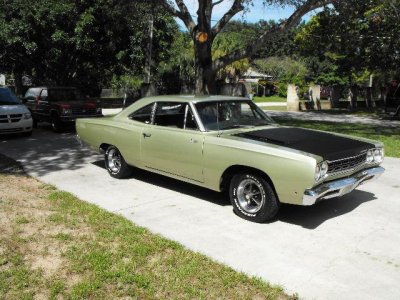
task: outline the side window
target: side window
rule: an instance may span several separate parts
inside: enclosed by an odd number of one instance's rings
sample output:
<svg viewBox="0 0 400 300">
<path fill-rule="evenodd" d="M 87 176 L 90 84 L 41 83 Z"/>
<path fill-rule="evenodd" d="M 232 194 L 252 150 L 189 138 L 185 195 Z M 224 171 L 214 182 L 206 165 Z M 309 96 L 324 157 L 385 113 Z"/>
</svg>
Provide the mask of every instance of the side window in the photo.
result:
<svg viewBox="0 0 400 300">
<path fill-rule="evenodd" d="M 144 123 L 149 124 L 151 123 L 152 112 L 153 112 L 154 103 L 152 103 L 140 109 L 133 113 L 129 116 L 130 119 Z"/>
<path fill-rule="evenodd" d="M 186 103 L 172 102 L 158 102 L 155 114 L 154 124 L 159 126 L 163 126 L 184 129 L 184 121 L 185 115 Z"/>
<path fill-rule="evenodd" d="M 192 130 L 198 130 L 198 127 L 194 116 L 190 107 L 187 105 L 185 120 L 185 129 Z"/>
</svg>

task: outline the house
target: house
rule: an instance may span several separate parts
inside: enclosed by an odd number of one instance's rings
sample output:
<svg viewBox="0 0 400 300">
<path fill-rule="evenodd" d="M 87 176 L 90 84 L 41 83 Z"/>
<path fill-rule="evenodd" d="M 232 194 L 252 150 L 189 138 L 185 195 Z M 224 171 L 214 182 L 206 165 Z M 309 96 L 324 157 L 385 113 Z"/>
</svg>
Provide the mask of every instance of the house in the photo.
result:
<svg viewBox="0 0 400 300">
<path fill-rule="evenodd" d="M 258 83 L 259 80 L 267 80 L 271 81 L 273 78 L 272 76 L 256 71 L 250 68 L 249 68 L 243 75 L 241 79 L 242 80 L 245 82 L 249 82 Z"/>
</svg>

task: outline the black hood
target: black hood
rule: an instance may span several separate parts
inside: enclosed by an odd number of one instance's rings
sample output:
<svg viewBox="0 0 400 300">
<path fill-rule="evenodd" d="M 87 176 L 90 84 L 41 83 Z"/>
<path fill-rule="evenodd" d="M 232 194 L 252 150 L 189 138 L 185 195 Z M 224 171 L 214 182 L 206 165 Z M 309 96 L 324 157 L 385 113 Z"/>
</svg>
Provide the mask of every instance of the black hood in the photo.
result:
<svg viewBox="0 0 400 300">
<path fill-rule="evenodd" d="M 328 133 L 304 129 L 298 128 L 275 128 L 271 129 L 258 130 L 234 135 L 236 136 L 278 145 L 302 151 L 323 157 L 324 160 L 329 160 L 331 161 L 356 156 L 375 146 L 374 144 L 364 142 L 349 138 L 339 136 Z"/>
</svg>

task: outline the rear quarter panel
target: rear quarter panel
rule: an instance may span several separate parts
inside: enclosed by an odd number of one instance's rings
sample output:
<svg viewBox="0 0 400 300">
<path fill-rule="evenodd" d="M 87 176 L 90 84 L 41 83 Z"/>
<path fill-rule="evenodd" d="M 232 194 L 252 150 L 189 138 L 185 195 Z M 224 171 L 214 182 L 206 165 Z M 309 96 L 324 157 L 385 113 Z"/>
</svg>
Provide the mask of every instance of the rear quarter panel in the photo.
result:
<svg viewBox="0 0 400 300">
<path fill-rule="evenodd" d="M 114 145 L 119 149 L 127 163 L 133 166 L 140 166 L 140 145 L 141 127 L 136 124 L 136 122 L 132 122 L 105 117 L 107 118 L 95 119 L 78 119 L 76 123 L 76 129 L 79 137 L 82 141 L 90 146 L 94 151 L 99 151 L 102 144 Z"/>
</svg>

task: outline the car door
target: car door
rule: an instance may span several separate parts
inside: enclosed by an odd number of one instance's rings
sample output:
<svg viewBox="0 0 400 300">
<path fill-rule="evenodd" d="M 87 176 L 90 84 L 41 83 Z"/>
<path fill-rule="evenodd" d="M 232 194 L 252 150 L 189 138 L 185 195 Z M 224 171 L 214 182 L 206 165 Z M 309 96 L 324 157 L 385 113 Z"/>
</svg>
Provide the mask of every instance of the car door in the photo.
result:
<svg viewBox="0 0 400 300">
<path fill-rule="evenodd" d="M 34 116 L 34 117 L 38 117 L 37 114 L 37 101 L 39 96 L 41 92 L 41 88 L 30 88 L 26 93 L 23 100 L 24 104 L 28 107 Z"/>
<path fill-rule="evenodd" d="M 47 119 L 50 115 L 50 106 L 48 94 L 48 90 L 47 89 L 43 89 L 40 94 L 37 100 L 37 107 L 36 105 L 37 114 L 42 116 L 42 119 Z"/>
<path fill-rule="evenodd" d="M 187 178 L 199 182 L 203 182 L 203 134 L 199 130 L 189 104 L 177 102 L 157 102 L 153 119 L 153 125 L 144 126 L 142 131 L 141 154 L 141 158 L 146 167 Z"/>
</svg>

